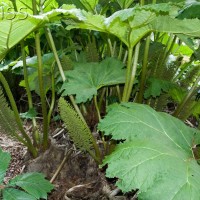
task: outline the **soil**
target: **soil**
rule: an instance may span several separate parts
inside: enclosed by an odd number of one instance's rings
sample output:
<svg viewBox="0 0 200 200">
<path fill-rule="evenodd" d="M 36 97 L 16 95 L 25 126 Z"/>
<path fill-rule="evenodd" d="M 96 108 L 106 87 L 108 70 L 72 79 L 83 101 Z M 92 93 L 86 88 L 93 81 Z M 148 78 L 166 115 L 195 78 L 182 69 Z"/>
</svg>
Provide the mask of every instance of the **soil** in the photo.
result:
<svg viewBox="0 0 200 200">
<path fill-rule="evenodd" d="M 54 189 L 48 196 L 48 200 L 132 200 L 136 199 L 134 193 L 131 193 L 124 195 L 114 186 L 115 180 L 110 180 L 105 178 L 105 169 L 100 169 L 91 157 L 87 153 L 81 152 L 75 148 L 75 147 L 68 137 L 64 129 L 62 127 L 56 129 L 51 135 L 51 144 L 49 149 L 45 152 L 40 154 L 39 158 L 33 159 L 27 154 L 27 149 L 21 144 L 7 137 L 6 135 L 0 134 L 0 145 L 3 150 L 11 153 L 12 159 L 4 181 L 6 183 L 12 178 L 21 173 L 26 172 L 31 172 L 35 171 L 44 173 L 47 179 L 52 181 L 54 185 Z M 63 166 L 56 177 L 54 177 L 55 173 L 63 161 L 65 157 L 65 161 Z"/>
</svg>

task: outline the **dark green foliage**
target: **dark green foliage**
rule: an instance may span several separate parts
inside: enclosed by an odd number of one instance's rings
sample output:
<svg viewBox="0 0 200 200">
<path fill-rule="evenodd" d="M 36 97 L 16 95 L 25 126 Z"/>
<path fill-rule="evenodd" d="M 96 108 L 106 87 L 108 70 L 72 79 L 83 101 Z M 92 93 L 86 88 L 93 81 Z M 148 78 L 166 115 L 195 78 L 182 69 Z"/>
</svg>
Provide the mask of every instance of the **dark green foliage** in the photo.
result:
<svg viewBox="0 0 200 200">
<path fill-rule="evenodd" d="M 200 2 L 196 2 L 194 3 L 193 1 L 193 3 L 187 6 L 182 10 L 181 9 L 180 13 L 177 18 L 179 19 L 183 19 L 185 18 L 189 19 L 193 19 L 197 18 L 200 19 Z"/>
<path fill-rule="evenodd" d="M 171 87 L 173 87 L 173 84 L 168 81 L 163 80 L 155 78 L 150 78 L 148 81 L 149 85 L 147 89 L 144 94 L 144 97 L 147 98 L 151 97 L 151 96 L 155 98 L 156 97 L 160 96 L 163 91 L 166 92 L 168 92 Z"/>
</svg>

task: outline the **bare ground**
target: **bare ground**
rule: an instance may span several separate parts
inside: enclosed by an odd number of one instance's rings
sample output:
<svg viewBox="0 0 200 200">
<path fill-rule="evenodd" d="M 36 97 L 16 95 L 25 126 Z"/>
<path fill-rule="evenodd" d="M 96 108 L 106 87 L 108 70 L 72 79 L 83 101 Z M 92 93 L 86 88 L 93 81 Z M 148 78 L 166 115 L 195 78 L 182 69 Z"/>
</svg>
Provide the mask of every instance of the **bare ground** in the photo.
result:
<svg viewBox="0 0 200 200">
<path fill-rule="evenodd" d="M 51 180 L 54 185 L 54 189 L 48 197 L 48 200 L 117 200 L 121 200 L 136 199 L 133 194 L 127 194 L 125 197 L 114 185 L 115 180 L 109 180 L 105 178 L 105 171 L 99 168 L 95 162 L 90 157 L 88 154 L 81 152 L 77 150 L 69 139 L 66 133 L 60 128 L 53 132 L 51 141 L 51 145 L 49 149 L 45 152 L 41 154 L 38 158 L 34 159 L 30 158 L 27 153 L 27 149 L 21 144 L 9 138 L 5 134 L 0 134 L 0 147 L 5 151 L 9 152 L 12 158 L 4 182 L 6 183 L 12 178 L 21 173 L 26 172 L 30 172 L 34 171 L 41 172 L 45 174 L 48 180 Z M 61 164 L 65 158 L 64 164 L 58 174 L 56 176 L 56 172 L 61 165 Z"/>
</svg>

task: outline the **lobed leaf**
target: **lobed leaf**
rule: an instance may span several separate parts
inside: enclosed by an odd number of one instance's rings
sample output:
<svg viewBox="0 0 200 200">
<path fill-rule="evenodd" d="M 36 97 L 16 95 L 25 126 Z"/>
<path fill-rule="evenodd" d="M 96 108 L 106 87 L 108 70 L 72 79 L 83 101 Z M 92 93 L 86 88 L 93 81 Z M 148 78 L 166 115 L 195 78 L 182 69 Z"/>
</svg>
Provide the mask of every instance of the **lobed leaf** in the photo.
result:
<svg viewBox="0 0 200 200">
<path fill-rule="evenodd" d="M 164 90 L 164 92 L 168 92 L 170 88 L 174 87 L 172 86 L 174 85 L 170 82 L 166 80 L 156 79 L 158 78 L 151 77 L 148 81 L 149 85 L 147 89 L 145 91 L 144 96 L 146 99 L 150 97 L 151 96 L 155 98 L 156 97 L 160 96 L 160 95 Z"/>
<path fill-rule="evenodd" d="M 153 109 L 146 105 L 131 103 L 123 103 L 119 105 L 115 104 L 110 107 L 106 116 L 100 123 L 98 127 L 100 130 L 105 132 L 105 135 L 111 135 L 114 140 L 125 140 L 124 143 L 119 143 L 113 153 L 105 158 L 103 165 L 108 164 L 106 175 L 111 178 L 116 177 L 118 178 L 117 185 L 124 192 L 139 189 L 138 195 L 139 199 L 153 199 L 157 200 L 161 199 L 165 200 L 174 199 L 172 200 L 187 199 L 199 199 L 200 195 L 199 191 L 200 187 L 200 168 L 194 155 L 193 146 L 200 143 L 200 131 L 186 126 L 183 122 L 165 113 L 156 112 Z"/>
<path fill-rule="evenodd" d="M 152 31 L 167 32 L 167 33 L 182 34 L 192 37 L 199 37 L 200 33 L 200 19 L 187 19 L 181 20 L 175 19 L 173 14 L 170 14 L 172 9 L 175 14 L 179 8 L 173 5 L 162 3 L 164 4 L 150 5 L 140 7 L 138 6 L 116 12 L 114 14 L 107 18 L 101 15 L 95 15 L 90 12 L 74 8 L 68 9 L 56 9 L 38 16 L 33 16 L 26 13 L 0 13 L 0 24 L 1 28 L 0 33 L 0 61 L 4 57 L 7 52 L 11 48 L 33 31 L 42 26 L 50 21 L 54 21 L 60 18 L 64 19 L 68 25 L 67 29 L 75 28 L 79 28 L 93 30 L 110 33 L 116 36 L 128 46 L 133 47 L 139 40 Z M 98 1 L 96 0 L 87 1 L 87 6 L 94 8 Z"/>
<path fill-rule="evenodd" d="M 12 186 L 13 187 L 18 186 L 37 199 L 41 198 L 46 199 L 47 199 L 47 193 L 51 191 L 53 188 L 53 186 L 49 181 L 45 180 L 44 176 L 43 174 L 34 172 L 35 173 L 28 173 L 21 175 L 16 176 L 16 177 L 9 182 L 8 186 Z"/>
<path fill-rule="evenodd" d="M 174 199 L 172 200 L 189 199 L 199 199 L 200 197 L 199 190 L 200 186 L 199 185 L 200 181 L 199 179 L 200 175 L 199 166 L 195 160 L 191 157 L 189 157 L 182 152 L 162 144 L 162 142 L 157 140 L 153 141 L 144 140 L 140 140 L 136 139 L 135 141 L 127 142 L 123 144 L 118 145 L 114 152 L 104 160 L 104 164 L 108 164 L 108 168 L 106 172 L 106 175 L 111 178 L 118 177 L 117 186 L 124 191 L 122 192 L 127 192 L 135 189 L 139 189 L 138 195 L 139 199 L 153 199 L 158 200 L 160 199 L 165 200 Z"/>
<path fill-rule="evenodd" d="M 192 37 L 199 37 L 200 23 L 200 19 L 187 19 L 181 20 L 175 18 L 177 15 L 180 8 L 174 4 L 168 3 L 163 3 L 159 4 L 154 4 L 142 6 L 136 6 L 133 8 L 126 9 L 118 11 L 111 15 L 110 17 L 106 18 L 100 15 L 94 15 L 88 12 L 82 11 L 75 9 L 70 12 L 70 16 L 66 11 L 62 11 L 65 15 L 77 20 L 71 21 L 67 29 L 75 28 L 79 28 L 93 30 L 110 33 L 116 36 L 128 46 L 132 47 L 142 38 L 147 34 L 153 31 L 163 32 L 170 33 L 179 34 L 183 34 Z"/>
<path fill-rule="evenodd" d="M 67 74 L 67 79 L 68 81 L 64 83 L 60 91 L 64 90 L 62 94 L 62 96 L 70 95 L 75 94 L 76 96 L 76 101 L 77 103 L 86 102 L 87 100 L 91 100 L 94 95 L 97 95 L 97 90 L 105 86 L 108 86 L 123 83 L 125 82 L 125 71 L 123 63 L 113 58 L 107 58 L 100 63 L 75 63 L 74 70 L 68 71 Z"/>
</svg>

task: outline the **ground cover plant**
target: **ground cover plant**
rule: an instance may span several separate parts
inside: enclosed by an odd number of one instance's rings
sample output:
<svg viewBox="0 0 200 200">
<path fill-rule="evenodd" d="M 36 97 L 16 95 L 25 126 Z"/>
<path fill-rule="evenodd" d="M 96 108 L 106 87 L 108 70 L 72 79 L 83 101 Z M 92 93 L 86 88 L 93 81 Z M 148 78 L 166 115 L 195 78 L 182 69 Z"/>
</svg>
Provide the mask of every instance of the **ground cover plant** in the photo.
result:
<svg viewBox="0 0 200 200">
<path fill-rule="evenodd" d="M 11 180 L 10 180 L 8 184 L 3 184 L 4 177 L 9 164 L 11 158 L 10 157 L 9 153 L 5 152 L 3 152 L 0 148 L 0 156 L 1 160 L 0 173 L 1 174 L 0 181 L 1 182 L 0 189 L 0 197 L 6 200 L 9 199 L 17 200 L 18 199 L 28 199 L 32 200 L 41 199 L 39 198 L 47 199 L 47 193 L 51 191 L 53 189 L 53 185 L 48 182 L 50 181 L 45 180 L 44 176 L 42 174 L 38 173 L 28 173 L 16 176 L 16 177 Z"/>
<path fill-rule="evenodd" d="M 199 54 L 200 18 L 198 10 L 200 6 L 198 1 L 192 3 L 182 0 L 172 1 L 123 1 L 119 0 L 106 2 L 102 0 L 76 1 L 38 1 L 34 0 L 25 2 L 20 1 L 0 1 L 2 7 L 0 23 L 1 28 L 0 35 L 0 80 L 2 87 L 0 91 L 0 126 L 3 133 L 11 136 L 25 145 L 34 159 L 50 147 L 49 135 L 51 122 L 58 117 L 62 119 L 74 144 L 82 151 L 86 151 L 102 167 L 106 168 L 106 176 L 117 179 L 117 185 L 123 192 L 136 191 L 139 199 L 199 199 L 199 155 L 198 148 L 200 136 L 199 127 L 200 104 L 199 97 L 200 67 Z M 12 87 L 18 88 L 23 87 L 27 97 L 27 108 L 21 114 L 15 97 L 12 92 Z M 31 119 L 33 128 L 31 135 L 27 134 L 23 126 L 23 118 Z M 187 127 L 182 121 L 193 119 L 195 128 Z M 12 77 L 18 77 L 19 86 L 11 82 Z M 39 128 L 38 115 L 42 118 L 42 128 Z M 162 188 L 167 188 L 164 194 Z M 35 106 L 35 99 L 39 106 Z M 93 130 L 97 133 L 94 137 Z"/>
</svg>

